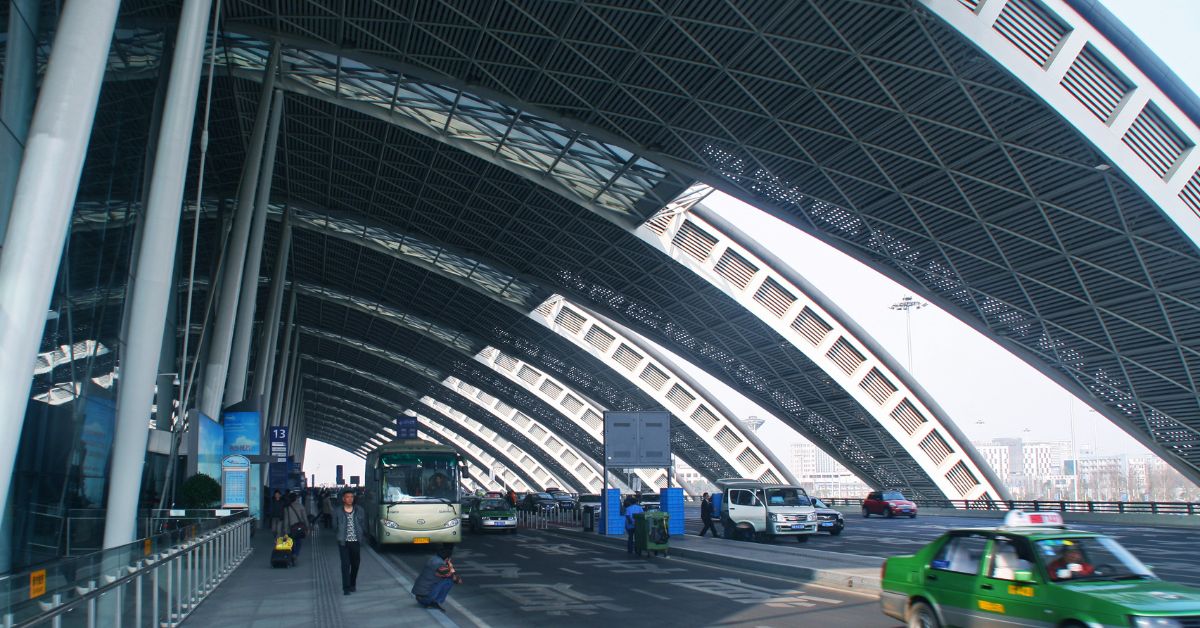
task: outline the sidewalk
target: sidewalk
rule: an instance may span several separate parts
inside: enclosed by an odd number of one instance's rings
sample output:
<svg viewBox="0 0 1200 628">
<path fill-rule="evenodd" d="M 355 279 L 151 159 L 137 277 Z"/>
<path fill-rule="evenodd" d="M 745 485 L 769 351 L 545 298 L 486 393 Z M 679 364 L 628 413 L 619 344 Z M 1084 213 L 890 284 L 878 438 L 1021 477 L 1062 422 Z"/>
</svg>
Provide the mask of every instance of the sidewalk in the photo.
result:
<svg viewBox="0 0 1200 628">
<path fill-rule="evenodd" d="M 752 571 L 774 574 L 833 587 L 876 594 L 880 589 L 880 572 L 882 558 L 809 549 L 795 542 L 778 541 L 773 544 L 763 544 L 684 534 L 670 536 L 668 556 L 687 558 L 693 560 L 736 567 Z M 584 532 L 577 528 L 549 527 L 546 532 L 569 535 L 585 540 L 602 542 L 625 548 L 626 536 L 606 536 L 591 532 Z M 661 558 L 648 558 L 645 560 L 661 560 Z"/>
<path fill-rule="evenodd" d="M 409 592 L 412 583 L 367 546 L 363 548 L 356 593 L 344 597 L 341 588 L 339 554 L 332 530 L 322 530 L 305 540 L 295 568 L 272 568 L 269 563 L 274 540 L 269 532 L 259 529 L 252 538 L 254 552 L 223 584 L 192 613 L 184 623 L 193 626 L 218 626 L 266 628 L 301 626 L 372 628 L 404 626 L 453 628 L 458 625 L 444 613 L 418 608 Z"/>
</svg>

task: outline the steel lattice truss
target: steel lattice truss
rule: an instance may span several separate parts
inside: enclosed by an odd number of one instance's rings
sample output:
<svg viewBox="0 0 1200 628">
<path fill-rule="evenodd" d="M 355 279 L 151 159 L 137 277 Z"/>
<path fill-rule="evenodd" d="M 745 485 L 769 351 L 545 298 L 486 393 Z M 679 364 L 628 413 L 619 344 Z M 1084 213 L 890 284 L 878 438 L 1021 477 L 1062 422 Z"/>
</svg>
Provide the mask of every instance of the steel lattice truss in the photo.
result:
<svg viewBox="0 0 1200 628">
<path fill-rule="evenodd" d="M 225 7 L 206 188 L 214 198 L 232 198 L 269 39 L 283 43 L 286 102 L 275 200 L 323 214 L 344 214 L 460 255 L 455 259 L 411 243 L 393 242 L 444 273 L 417 270 L 372 248 L 332 233 L 297 229 L 293 247 L 294 279 L 387 303 L 476 336 L 561 378 L 611 409 L 641 407 L 646 396 L 517 313 L 547 296 L 535 286 L 560 293 L 649 337 L 747 394 L 799 429 L 814 413 L 835 427 L 837 438 L 814 439 L 875 485 L 905 485 L 922 495 L 937 493 L 905 452 L 898 452 L 854 400 L 763 323 L 707 283 L 660 255 L 629 233 L 697 180 L 743 198 L 853 255 L 943 306 L 1079 394 L 1194 480 L 1200 477 L 1196 369 L 1200 320 L 1200 259 L 1196 247 L 1120 170 L 1097 170 L 1104 157 L 1045 103 L 926 11 L 910 2 L 676 3 L 628 7 L 602 2 L 406 2 L 364 1 L 337 13 L 319 2 L 229 0 Z M 114 51 L 114 79 L 106 84 L 80 199 L 118 211 L 135 200 L 148 120 L 157 25 L 174 19 L 175 3 L 129 0 Z M 452 366 L 451 349 L 349 308 L 305 299 L 299 320 L 330 333 L 364 339 L 420 361 Z M 397 365 L 326 339 L 306 349 L 434 394 Z M 105 242 L 70 251 L 72 256 L 117 256 L 129 243 Z M 202 255 L 213 255 L 209 229 Z"/>
</svg>

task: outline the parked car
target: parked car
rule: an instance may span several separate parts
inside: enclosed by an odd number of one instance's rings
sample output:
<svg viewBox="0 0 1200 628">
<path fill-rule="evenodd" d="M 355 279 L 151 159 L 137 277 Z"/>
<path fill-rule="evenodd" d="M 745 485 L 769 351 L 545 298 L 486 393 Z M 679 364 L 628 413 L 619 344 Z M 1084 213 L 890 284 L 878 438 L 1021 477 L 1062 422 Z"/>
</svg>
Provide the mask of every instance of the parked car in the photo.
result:
<svg viewBox="0 0 1200 628">
<path fill-rule="evenodd" d="M 906 499 L 901 492 L 893 490 L 886 491 L 874 491 L 868 494 L 862 504 L 862 516 L 866 518 L 873 514 L 886 516 L 890 518 L 899 515 L 915 518 L 918 511 L 917 506 L 912 502 Z"/>
<path fill-rule="evenodd" d="M 950 530 L 912 555 L 889 557 L 882 567 L 880 600 L 883 613 L 908 625 L 936 628 L 943 626 L 1094 626 L 1181 627 L 1194 625 L 1200 608 L 1200 589 L 1163 581 L 1113 538 L 1096 532 L 1067 530 L 1059 513 L 1010 511 L 1001 527 Z"/>
<path fill-rule="evenodd" d="M 575 510 L 577 506 L 577 501 L 575 497 L 565 492 L 559 492 L 557 493 L 552 493 L 551 495 L 557 503 L 559 509 L 564 510 Z"/>
<path fill-rule="evenodd" d="M 515 535 L 517 528 L 517 519 L 516 512 L 505 499 L 485 497 L 471 504 L 467 509 L 467 525 L 471 532 L 476 533 L 487 531 L 505 531 Z"/>
<path fill-rule="evenodd" d="M 527 493 L 518 505 L 518 508 L 523 511 L 534 512 L 548 512 L 559 508 L 559 503 L 551 494 L 542 492 L 544 493 Z"/>
<path fill-rule="evenodd" d="M 811 497 L 810 501 L 816 512 L 818 519 L 818 532 L 826 532 L 834 536 L 840 535 L 844 528 L 844 516 L 841 512 L 830 507 L 817 497 Z"/>
</svg>

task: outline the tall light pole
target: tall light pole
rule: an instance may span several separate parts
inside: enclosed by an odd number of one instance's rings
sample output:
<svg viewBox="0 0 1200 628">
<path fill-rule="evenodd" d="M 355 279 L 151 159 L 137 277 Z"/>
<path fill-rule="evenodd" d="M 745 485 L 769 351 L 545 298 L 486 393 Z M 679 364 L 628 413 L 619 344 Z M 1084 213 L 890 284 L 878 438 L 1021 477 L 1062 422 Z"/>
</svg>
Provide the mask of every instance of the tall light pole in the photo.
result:
<svg viewBox="0 0 1200 628">
<path fill-rule="evenodd" d="M 1079 469 L 1080 465 L 1075 430 L 1074 403 L 1074 399 L 1072 396 L 1069 400 L 1069 420 L 1073 462 L 1073 501 L 1079 502 Z"/>
<path fill-rule="evenodd" d="M 929 304 L 915 299 L 911 296 L 905 296 L 899 301 L 889 306 L 890 309 L 905 312 L 906 332 L 907 362 L 907 369 L 910 374 L 914 374 L 912 359 L 911 311 L 915 309 L 921 309 Z"/>
</svg>

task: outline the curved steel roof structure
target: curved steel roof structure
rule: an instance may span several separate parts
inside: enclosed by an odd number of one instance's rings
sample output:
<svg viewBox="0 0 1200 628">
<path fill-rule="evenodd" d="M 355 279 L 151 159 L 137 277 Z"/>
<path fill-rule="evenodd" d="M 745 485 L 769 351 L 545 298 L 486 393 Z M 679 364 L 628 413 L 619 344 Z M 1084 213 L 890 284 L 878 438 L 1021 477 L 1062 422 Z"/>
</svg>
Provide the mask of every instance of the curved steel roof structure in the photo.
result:
<svg viewBox="0 0 1200 628">
<path fill-rule="evenodd" d="M 875 485 L 901 485 L 924 497 L 999 498 L 1004 492 L 933 399 L 804 280 L 702 205 L 700 184 L 738 196 L 845 251 L 941 305 L 1080 396 L 1194 480 L 1200 480 L 1196 368 L 1200 322 L 1200 181 L 1195 108 L 1137 55 L 1108 41 L 1103 21 L 1081 0 L 946 0 L 770 3 L 682 2 L 619 7 L 605 2 L 409 2 L 400 7 L 378 0 L 332 10 L 304 0 L 225 1 L 207 187 L 214 200 L 231 199 L 270 40 L 283 45 L 282 87 L 288 94 L 273 196 L 295 210 L 294 278 L 379 304 L 403 303 L 406 314 L 456 330 L 438 341 L 355 309 L 304 298 L 297 318 L 312 331 L 307 351 L 404 384 L 456 409 L 480 410 L 437 381 L 449 374 L 460 331 L 550 373 L 602 408 L 664 407 L 693 424 L 703 393 L 645 390 L 664 360 L 632 346 L 639 334 L 742 391 Z M 138 145 L 150 118 L 146 82 L 154 76 L 174 2 L 127 0 L 79 197 L 111 214 L 113 199 L 137 199 Z M 677 449 L 717 457 L 700 465 L 711 477 L 737 465 L 746 451 L 773 466 L 750 437 L 726 447 L 714 433 L 678 429 Z M 509 405 L 523 389 L 478 369 L 464 380 Z M 127 243 L 72 246 L 72 256 L 112 255 Z M 558 430 L 577 425 L 531 396 Z M 202 263 L 215 247 L 208 227 Z"/>
</svg>

